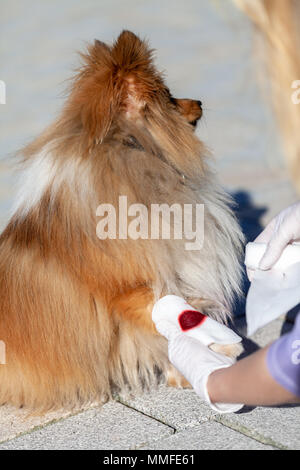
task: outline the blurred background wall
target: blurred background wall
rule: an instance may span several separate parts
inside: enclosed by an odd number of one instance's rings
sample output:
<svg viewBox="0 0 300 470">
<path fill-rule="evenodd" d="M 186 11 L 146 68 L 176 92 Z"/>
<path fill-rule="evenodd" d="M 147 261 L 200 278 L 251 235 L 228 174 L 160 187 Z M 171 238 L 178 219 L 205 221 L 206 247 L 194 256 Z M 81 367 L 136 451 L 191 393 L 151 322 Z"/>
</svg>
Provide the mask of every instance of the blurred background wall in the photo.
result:
<svg viewBox="0 0 300 470">
<path fill-rule="evenodd" d="M 0 79 L 5 81 L 7 89 L 6 104 L 0 106 L 0 228 L 7 220 L 14 190 L 14 179 L 11 166 L 13 153 L 39 133 L 55 116 L 63 101 L 62 93 L 66 86 L 65 82 L 79 62 L 75 51 L 84 48 L 86 43 L 96 38 L 109 42 L 116 38 L 121 29 L 127 28 L 148 39 L 157 52 L 158 69 L 166 71 L 167 82 L 175 97 L 202 99 L 204 110 L 204 116 L 197 130 L 199 136 L 215 154 L 215 165 L 222 182 L 240 203 L 239 214 L 250 238 L 256 235 L 260 224 L 264 224 L 273 215 L 297 198 L 287 175 L 280 141 L 271 108 L 266 105 L 267 95 L 261 91 L 269 87 L 262 73 L 259 78 L 257 63 L 261 59 L 254 49 L 252 25 L 246 16 L 229 0 L 4 0 L 0 0 Z"/>
</svg>

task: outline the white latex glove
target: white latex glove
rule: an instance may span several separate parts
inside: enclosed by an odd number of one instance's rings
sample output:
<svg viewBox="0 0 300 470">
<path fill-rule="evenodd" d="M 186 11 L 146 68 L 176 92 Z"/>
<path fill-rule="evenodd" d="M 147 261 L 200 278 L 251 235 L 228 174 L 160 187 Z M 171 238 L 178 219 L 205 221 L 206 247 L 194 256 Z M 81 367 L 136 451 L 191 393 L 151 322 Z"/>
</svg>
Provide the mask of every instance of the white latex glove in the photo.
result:
<svg viewBox="0 0 300 470">
<path fill-rule="evenodd" d="M 159 300 L 154 306 L 152 314 L 152 318 L 158 331 L 169 340 L 168 349 L 170 362 L 176 367 L 189 382 L 195 390 L 197 394 L 209 404 L 212 409 L 221 413 L 226 413 L 238 411 L 244 405 L 236 404 L 212 404 L 209 397 L 207 389 L 207 381 L 210 374 L 215 370 L 233 365 L 236 361 L 221 354 L 212 351 L 207 346 L 214 343 L 225 344 L 231 344 L 240 342 L 241 338 L 228 328 L 198 312 L 183 299 L 172 295 L 168 295 Z"/>
<path fill-rule="evenodd" d="M 285 247 L 290 243 L 300 239 L 300 203 L 299 202 L 290 206 L 282 211 L 270 222 L 262 233 L 257 237 L 256 242 L 268 243 L 266 251 L 260 263 L 259 268 L 263 270 L 268 270 L 278 261 Z"/>
<path fill-rule="evenodd" d="M 229 413 L 238 411 L 245 405 L 237 404 L 211 403 L 207 388 L 207 383 L 209 375 L 214 371 L 223 368 L 232 366 L 235 362 L 235 360 L 226 356 L 222 355 L 211 350 L 194 338 L 187 336 L 183 333 L 176 333 L 169 341 L 168 346 L 169 360 L 175 367 L 188 381 L 199 396 L 208 403 L 213 410 L 222 413 Z"/>
<path fill-rule="evenodd" d="M 282 211 L 274 218 L 272 220 L 263 231 L 254 241 L 258 243 L 267 243 L 267 247 L 263 257 L 262 258 L 259 265 L 259 269 L 264 270 L 270 270 L 280 257 L 285 247 L 290 243 L 300 240 L 300 203 L 298 202 L 290 206 Z M 253 276 L 253 270 L 247 269 L 248 275 L 250 282 Z"/>
</svg>

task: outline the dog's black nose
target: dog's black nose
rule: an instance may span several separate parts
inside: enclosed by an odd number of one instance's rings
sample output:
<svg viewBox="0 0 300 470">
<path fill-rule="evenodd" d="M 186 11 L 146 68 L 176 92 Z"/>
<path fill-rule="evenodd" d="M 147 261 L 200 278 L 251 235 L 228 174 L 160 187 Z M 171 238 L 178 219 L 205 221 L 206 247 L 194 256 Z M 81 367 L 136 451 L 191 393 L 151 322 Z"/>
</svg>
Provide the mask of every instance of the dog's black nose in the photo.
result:
<svg viewBox="0 0 300 470">
<path fill-rule="evenodd" d="M 199 107 L 202 107 L 202 102 L 199 100 L 197 100 L 197 105 L 198 103 Z"/>
</svg>

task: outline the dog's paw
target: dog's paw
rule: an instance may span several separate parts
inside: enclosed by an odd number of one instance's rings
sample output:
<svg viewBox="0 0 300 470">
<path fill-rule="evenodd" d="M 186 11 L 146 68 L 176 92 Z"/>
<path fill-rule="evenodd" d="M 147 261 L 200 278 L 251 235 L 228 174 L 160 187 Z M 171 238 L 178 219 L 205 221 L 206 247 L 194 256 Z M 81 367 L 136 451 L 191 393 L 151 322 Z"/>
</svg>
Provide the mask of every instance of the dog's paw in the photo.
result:
<svg viewBox="0 0 300 470">
<path fill-rule="evenodd" d="M 244 349 L 241 343 L 229 344 L 226 345 L 214 343 L 209 346 L 209 348 L 215 352 L 225 355 L 231 358 L 236 358 L 241 355 L 244 350 Z"/>
<path fill-rule="evenodd" d="M 171 365 L 170 365 L 169 369 L 168 369 L 166 378 L 167 384 L 167 385 L 171 387 L 182 388 L 192 388 L 189 382 L 185 379 L 183 375 L 179 372 Z"/>
</svg>

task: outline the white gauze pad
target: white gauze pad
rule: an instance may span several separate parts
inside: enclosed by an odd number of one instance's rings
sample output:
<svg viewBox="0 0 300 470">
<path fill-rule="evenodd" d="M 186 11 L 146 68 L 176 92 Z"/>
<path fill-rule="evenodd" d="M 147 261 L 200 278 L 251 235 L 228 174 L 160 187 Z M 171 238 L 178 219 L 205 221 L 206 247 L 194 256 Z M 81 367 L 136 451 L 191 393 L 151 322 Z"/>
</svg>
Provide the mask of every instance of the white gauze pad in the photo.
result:
<svg viewBox="0 0 300 470">
<path fill-rule="evenodd" d="M 241 342 L 242 338 L 226 326 L 212 319 L 198 311 L 188 304 L 183 298 L 173 295 L 167 295 L 155 303 L 152 313 L 152 318 L 158 331 L 169 339 L 175 333 L 183 333 L 199 341 L 206 346 L 214 343 L 223 344 L 232 344 Z"/>
<path fill-rule="evenodd" d="M 266 249 L 267 244 L 261 243 L 249 243 L 246 247 L 245 263 L 248 268 L 255 270 L 247 297 L 246 308 L 246 317 L 248 329 L 248 335 L 252 335 L 255 331 L 284 314 L 300 302 L 300 245 L 296 243 L 288 245 L 284 250 L 280 258 L 271 270 L 263 271 L 258 269 L 260 261 Z"/>
<path fill-rule="evenodd" d="M 250 242 L 246 245 L 245 258 L 245 264 L 248 268 L 256 271 L 259 267 L 260 262 L 267 248 L 267 243 L 262 243 Z M 294 244 L 287 245 L 278 261 L 275 264 L 272 269 L 281 270 L 285 270 L 289 266 L 296 263 L 300 262 L 300 243 L 292 243 Z"/>
</svg>

